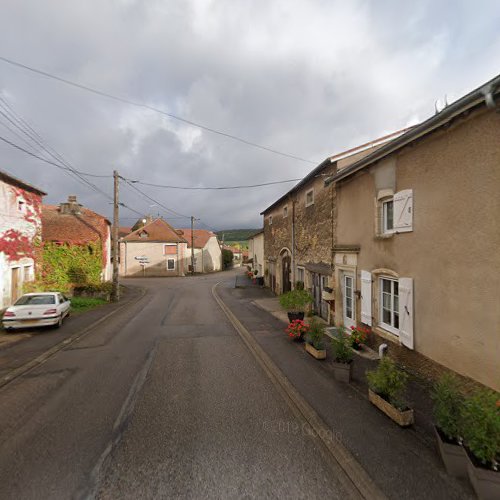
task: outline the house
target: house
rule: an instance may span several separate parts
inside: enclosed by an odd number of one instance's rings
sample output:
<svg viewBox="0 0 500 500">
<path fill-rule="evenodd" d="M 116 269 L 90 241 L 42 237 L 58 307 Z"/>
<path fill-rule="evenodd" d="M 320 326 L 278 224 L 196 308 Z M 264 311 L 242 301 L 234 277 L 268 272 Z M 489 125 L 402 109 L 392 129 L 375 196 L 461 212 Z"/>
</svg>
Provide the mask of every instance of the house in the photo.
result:
<svg viewBox="0 0 500 500">
<path fill-rule="evenodd" d="M 249 262 L 251 262 L 252 268 L 253 270 L 257 270 L 258 272 L 257 276 L 261 277 L 264 276 L 265 271 L 264 250 L 264 230 L 262 229 L 248 238 L 248 242 L 249 246 L 248 254 Z"/>
<path fill-rule="evenodd" d="M 499 391 L 500 387 L 500 75 L 489 82 L 450 105 L 427 120 L 345 168 L 335 170 L 325 183 L 325 189 L 332 190 L 335 201 L 335 239 L 332 243 L 335 324 L 348 326 L 363 323 L 371 326 L 379 344 L 385 341 L 391 351 L 405 361 L 421 356 Z M 311 225 L 309 235 L 312 242 L 319 236 L 317 226 Z"/>
<path fill-rule="evenodd" d="M 67 201 L 56 205 L 42 205 L 42 240 L 45 246 L 49 243 L 54 243 L 58 245 L 77 246 L 85 249 L 89 257 L 95 254 L 96 248 L 100 255 L 101 261 L 101 280 L 106 281 L 111 280 L 112 276 L 111 253 L 111 223 L 107 218 L 79 204 L 76 196 L 70 195 Z M 75 275 L 70 277 L 71 283 L 88 278 Z M 69 274 L 73 272 L 68 269 Z"/>
<path fill-rule="evenodd" d="M 7 307 L 17 300 L 23 290 L 23 283 L 34 280 L 36 269 L 36 251 L 40 237 L 41 227 L 41 210 L 42 198 L 46 193 L 35 187 L 4 172 L 0 171 L 0 309 Z"/>
<path fill-rule="evenodd" d="M 296 185 L 262 212 L 264 219 L 264 267 L 268 270 L 264 282 L 277 294 L 286 292 L 294 288 L 297 282 L 302 282 L 314 297 L 314 309 L 317 315 L 331 322 L 333 318 L 333 302 L 327 299 L 324 292 L 334 287 L 333 270 L 333 247 L 335 243 L 335 231 L 334 216 L 336 208 L 335 191 L 332 185 L 325 185 L 324 181 L 327 176 L 331 175 L 337 170 L 345 169 L 348 165 L 380 148 L 384 144 L 403 134 L 404 129 L 394 133 L 325 159 Z"/>
<path fill-rule="evenodd" d="M 227 250 L 232 252 L 233 256 L 233 267 L 241 267 L 243 256 L 243 252 L 241 248 L 239 246 L 223 245 L 223 249 Z"/>
<path fill-rule="evenodd" d="M 194 251 L 195 273 L 206 273 L 218 271 L 222 270 L 222 251 L 216 234 L 211 231 L 200 229 L 181 229 L 176 231 L 188 242 L 188 250 L 186 257 L 185 268 L 190 270 L 191 262 L 192 243 L 194 243 Z"/>
<path fill-rule="evenodd" d="M 132 227 L 130 226 L 120 226 L 119 229 L 119 238 L 122 238 L 132 232 Z"/>
<path fill-rule="evenodd" d="M 186 264 L 189 253 L 187 240 L 169 224 L 161 218 L 156 218 L 120 239 L 120 276 L 184 276 L 188 271 Z"/>
</svg>

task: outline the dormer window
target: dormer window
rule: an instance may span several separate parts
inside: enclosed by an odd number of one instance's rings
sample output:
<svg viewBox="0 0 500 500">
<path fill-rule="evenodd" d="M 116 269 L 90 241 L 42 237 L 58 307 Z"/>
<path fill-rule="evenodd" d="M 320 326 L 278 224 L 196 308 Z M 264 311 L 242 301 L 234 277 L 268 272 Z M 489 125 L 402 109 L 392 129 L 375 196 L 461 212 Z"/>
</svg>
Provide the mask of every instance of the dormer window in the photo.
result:
<svg viewBox="0 0 500 500">
<path fill-rule="evenodd" d="M 146 231 L 142 231 L 139 233 L 139 237 L 142 238 L 146 238 L 148 237 L 148 233 Z"/>
</svg>

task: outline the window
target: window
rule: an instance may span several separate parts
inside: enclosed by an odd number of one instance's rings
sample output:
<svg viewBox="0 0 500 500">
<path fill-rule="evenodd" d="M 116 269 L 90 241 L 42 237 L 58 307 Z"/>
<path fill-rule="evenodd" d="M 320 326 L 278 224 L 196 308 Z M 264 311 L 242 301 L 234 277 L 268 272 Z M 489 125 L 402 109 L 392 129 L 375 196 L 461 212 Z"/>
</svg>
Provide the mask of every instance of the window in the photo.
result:
<svg viewBox="0 0 500 500">
<path fill-rule="evenodd" d="M 170 258 L 168 259 L 167 260 L 167 270 L 175 270 L 175 259 Z"/>
<path fill-rule="evenodd" d="M 305 272 L 304 268 L 300 267 L 297 267 L 297 281 L 304 283 L 305 277 Z"/>
<path fill-rule="evenodd" d="M 33 281 L 33 275 L 32 273 L 33 267 L 30 265 L 26 266 L 24 266 L 24 281 L 26 282 Z"/>
<path fill-rule="evenodd" d="M 347 274 L 344 278 L 344 319 L 354 320 L 354 292 L 353 288 L 354 284 L 353 281 L 354 281 L 352 276 L 347 276 Z"/>
<path fill-rule="evenodd" d="M 314 204 L 314 190 L 312 189 L 306 192 L 305 205 L 307 207 Z"/>
<path fill-rule="evenodd" d="M 382 232 L 385 234 L 389 234 L 393 232 L 394 228 L 394 221 L 393 214 L 394 204 L 393 199 L 382 201 Z"/>
<path fill-rule="evenodd" d="M 283 209 L 283 216 L 285 219 L 288 215 L 288 208 L 286 205 Z"/>
<path fill-rule="evenodd" d="M 268 219 L 269 223 L 269 225 L 272 225 L 272 222 L 273 218 L 271 214 Z"/>
<path fill-rule="evenodd" d="M 166 255 L 176 255 L 177 253 L 177 244 L 173 243 L 169 243 L 171 244 L 164 244 L 163 249 L 163 254 Z"/>
<path fill-rule="evenodd" d="M 379 320 L 382 327 L 392 333 L 399 334 L 399 285 L 398 280 L 386 278 L 380 278 L 380 309 Z"/>
<path fill-rule="evenodd" d="M 25 213 L 26 209 L 26 204 L 24 200 L 20 199 L 17 202 L 17 208 L 19 212 L 24 213 Z"/>
</svg>

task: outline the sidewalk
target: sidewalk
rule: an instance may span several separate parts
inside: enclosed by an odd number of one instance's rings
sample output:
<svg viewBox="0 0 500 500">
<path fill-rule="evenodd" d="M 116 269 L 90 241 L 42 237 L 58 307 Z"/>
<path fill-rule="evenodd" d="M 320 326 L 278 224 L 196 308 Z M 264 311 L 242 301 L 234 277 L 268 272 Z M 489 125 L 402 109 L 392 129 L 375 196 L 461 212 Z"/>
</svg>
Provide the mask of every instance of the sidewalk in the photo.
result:
<svg viewBox="0 0 500 500">
<path fill-rule="evenodd" d="M 272 314 L 274 297 L 268 289 L 252 288 L 234 288 L 228 286 L 219 288 L 221 298 L 289 380 L 351 453 L 385 494 L 388 498 L 401 499 L 458 499 L 475 498 L 467 481 L 457 481 L 446 474 L 435 447 L 432 431 L 431 408 L 425 390 L 416 383 L 412 383 L 409 388 L 409 398 L 416 411 L 416 424 L 411 429 L 401 429 L 368 401 L 365 371 L 374 367 L 377 361 L 359 357 L 355 357 L 352 384 L 343 384 L 334 380 L 330 361 L 317 361 L 305 352 L 303 345 L 292 342 L 285 335 L 286 319 L 282 321 Z M 262 305 L 266 305 L 270 312 L 263 309 Z"/>
<path fill-rule="evenodd" d="M 6 334 L 5 330 L 0 330 L 0 379 L 10 372 L 19 368 L 63 341 L 75 335 L 105 316 L 140 296 L 142 292 L 139 287 L 126 287 L 119 303 L 110 303 L 80 314 L 72 315 L 65 320 L 61 328 L 42 328 L 21 330 Z"/>
</svg>

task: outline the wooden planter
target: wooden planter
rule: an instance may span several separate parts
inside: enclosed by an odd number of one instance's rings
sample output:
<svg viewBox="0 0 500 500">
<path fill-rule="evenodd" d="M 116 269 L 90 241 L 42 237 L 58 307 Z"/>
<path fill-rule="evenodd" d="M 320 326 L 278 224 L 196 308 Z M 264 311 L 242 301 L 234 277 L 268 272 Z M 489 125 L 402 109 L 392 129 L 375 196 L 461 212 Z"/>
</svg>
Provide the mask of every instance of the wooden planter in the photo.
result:
<svg viewBox="0 0 500 500">
<path fill-rule="evenodd" d="M 369 398 L 370 402 L 379 408 L 383 412 L 399 425 L 402 427 L 411 426 L 414 422 L 414 414 L 412 409 L 401 411 L 396 408 L 384 399 L 369 389 Z"/>
<path fill-rule="evenodd" d="M 465 450 L 463 446 L 445 441 L 440 431 L 434 426 L 434 430 L 439 451 L 447 472 L 449 475 L 459 478 L 466 478 L 468 473 L 467 472 L 468 458 Z"/>
<path fill-rule="evenodd" d="M 350 382 L 352 369 L 352 362 L 346 363 L 342 363 L 333 361 L 332 366 L 333 364 L 334 378 L 338 381 L 348 383 Z"/>
<path fill-rule="evenodd" d="M 311 344 L 307 342 L 305 344 L 305 350 L 316 359 L 321 360 L 326 359 L 326 350 L 324 349 L 318 350 Z"/>
<path fill-rule="evenodd" d="M 494 471 L 494 470 L 476 466 L 471 459 L 471 457 L 467 455 L 467 470 L 470 481 L 476 494 L 480 500 L 498 500 L 500 497 L 500 471 Z"/>
</svg>

